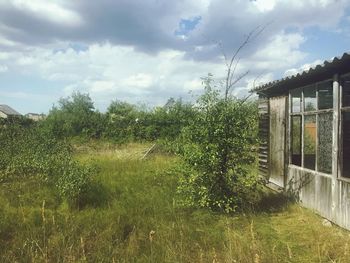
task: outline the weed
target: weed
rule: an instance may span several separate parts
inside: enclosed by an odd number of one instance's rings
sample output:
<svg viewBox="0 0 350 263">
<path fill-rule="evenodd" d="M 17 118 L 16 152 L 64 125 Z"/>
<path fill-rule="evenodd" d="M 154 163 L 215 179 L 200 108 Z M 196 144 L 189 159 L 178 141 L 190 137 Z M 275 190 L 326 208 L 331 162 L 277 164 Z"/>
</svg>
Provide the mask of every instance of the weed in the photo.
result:
<svg viewBox="0 0 350 263">
<path fill-rule="evenodd" d="M 142 161 L 137 158 L 123 158 L 119 153 L 120 148 L 131 153 L 142 152 L 150 145 L 133 145 L 125 146 L 97 145 L 84 150 L 76 156 L 79 163 L 87 163 L 99 167 L 94 179 L 99 185 L 88 198 L 96 201 L 83 204 L 80 210 L 70 208 L 67 201 L 59 200 L 53 185 L 39 183 L 35 184 L 35 179 L 28 178 L 3 184 L 0 188 L 0 262 L 212 262 L 256 262 L 263 263 L 286 262 L 348 262 L 350 238 L 349 233 L 334 226 L 330 228 L 322 226 L 322 219 L 310 211 L 281 200 L 279 195 L 271 195 L 268 191 L 258 206 L 246 212 L 229 215 L 214 213 L 206 209 L 183 208 L 178 205 L 176 190 L 178 182 L 178 173 L 173 173 L 171 168 L 179 162 L 178 158 L 168 155 L 154 154 L 147 159 Z"/>
</svg>

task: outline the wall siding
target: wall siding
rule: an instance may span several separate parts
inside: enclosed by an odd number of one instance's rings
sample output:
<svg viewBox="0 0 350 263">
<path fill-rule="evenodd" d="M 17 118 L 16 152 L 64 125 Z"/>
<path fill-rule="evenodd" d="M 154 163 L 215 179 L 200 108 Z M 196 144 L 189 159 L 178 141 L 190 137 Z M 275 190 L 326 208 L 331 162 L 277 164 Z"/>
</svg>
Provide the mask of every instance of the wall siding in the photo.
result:
<svg viewBox="0 0 350 263">
<path fill-rule="evenodd" d="M 268 99 L 264 98 L 259 98 L 258 104 L 259 110 L 259 142 L 260 140 L 258 155 L 259 153 L 259 175 L 267 180 L 268 180 L 269 176 L 269 162 L 268 164 L 269 154 L 268 148 L 269 142 L 269 103 Z"/>
<path fill-rule="evenodd" d="M 339 81 L 340 78 L 338 74 L 333 74 L 333 120 L 332 125 L 333 129 L 332 134 L 333 143 L 332 148 L 332 174 L 326 174 L 314 171 L 291 164 L 290 155 L 290 128 L 291 124 L 290 113 L 290 107 L 291 101 L 290 94 L 286 108 L 282 102 L 281 104 L 271 105 L 271 100 L 287 94 L 282 92 L 270 98 L 269 117 L 270 126 L 268 132 L 272 132 L 269 137 L 268 144 L 268 150 L 269 156 L 268 163 L 269 175 L 273 174 L 274 167 L 279 163 L 275 161 L 278 155 L 272 156 L 271 152 L 278 152 L 280 144 L 282 143 L 273 138 L 283 136 L 282 132 L 278 132 L 281 127 L 276 127 L 276 125 L 271 125 L 276 117 L 272 113 L 279 110 L 283 112 L 283 107 L 285 107 L 286 116 L 286 120 L 285 125 L 286 131 L 284 155 L 285 163 L 285 169 L 284 173 L 285 185 L 284 190 L 292 193 L 296 196 L 303 206 L 313 210 L 320 215 L 340 226 L 350 230 L 350 179 L 341 178 L 341 159 L 338 157 L 341 156 L 341 148 L 342 136 L 340 127 L 341 109 L 341 85 Z M 330 76 L 324 76 L 324 79 L 319 79 L 315 82 L 326 80 Z M 301 83 L 295 87 L 302 87 L 307 84 Z M 302 156 L 304 147 L 302 142 Z"/>
<path fill-rule="evenodd" d="M 345 228 L 350 229 L 350 183 L 325 175 L 313 171 L 309 171 L 302 168 L 291 165 L 288 168 L 288 175 L 287 179 L 288 185 L 288 190 L 296 194 L 299 198 L 302 205 L 313 210 L 322 216 L 332 221 L 338 225 Z"/>
<path fill-rule="evenodd" d="M 284 187 L 284 177 L 285 169 L 284 171 L 285 159 L 285 137 L 286 115 L 285 107 L 286 103 L 286 96 L 270 98 L 269 110 L 270 114 L 270 133 L 269 138 L 270 144 L 269 165 L 270 177 L 270 181 L 280 187 Z"/>
</svg>

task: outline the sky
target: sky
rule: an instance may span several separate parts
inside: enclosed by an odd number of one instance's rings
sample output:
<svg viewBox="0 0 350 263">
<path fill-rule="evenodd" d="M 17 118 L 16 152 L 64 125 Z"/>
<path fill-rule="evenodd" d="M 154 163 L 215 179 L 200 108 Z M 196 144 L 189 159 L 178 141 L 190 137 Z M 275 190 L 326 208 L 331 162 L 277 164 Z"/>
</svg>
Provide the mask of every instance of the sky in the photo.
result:
<svg viewBox="0 0 350 263">
<path fill-rule="evenodd" d="M 339 56 L 350 50 L 350 1 L 346 0 L 179 0 L 175 1 L 161 0 L 27 0 L 0 0 L 0 104 L 7 104 L 23 114 L 30 112 L 46 114 L 61 97 L 67 97 L 77 91 L 89 94 L 98 110 L 104 112 L 113 99 L 152 106 L 164 105 L 169 97 L 192 99 L 203 90 L 201 79 L 211 73 L 219 82 L 226 74 L 225 57 L 229 59 L 253 29 L 265 29 L 241 50 L 235 76 L 250 71 L 234 88 L 233 93 L 237 97 L 245 96 L 251 88 L 307 69 L 335 56 Z"/>
</svg>

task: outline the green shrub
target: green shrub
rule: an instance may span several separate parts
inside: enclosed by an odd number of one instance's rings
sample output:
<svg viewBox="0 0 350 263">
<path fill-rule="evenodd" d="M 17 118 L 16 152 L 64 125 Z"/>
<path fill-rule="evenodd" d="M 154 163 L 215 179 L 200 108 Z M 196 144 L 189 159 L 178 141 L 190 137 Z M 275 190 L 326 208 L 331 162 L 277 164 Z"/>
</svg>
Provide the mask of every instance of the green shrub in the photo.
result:
<svg viewBox="0 0 350 263">
<path fill-rule="evenodd" d="M 199 97 L 196 106 L 196 116 L 188 127 L 184 128 L 182 133 L 183 147 L 178 149 L 183 156 L 187 165 L 178 190 L 184 197 L 184 204 L 210 208 L 214 210 L 221 210 L 227 212 L 233 212 L 252 202 L 258 182 L 256 175 L 251 172 L 251 165 L 255 162 L 257 137 L 257 108 L 255 104 L 231 97 L 222 97 L 219 91 L 212 89 L 212 81 L 210 77 L 205 80 L 205 93 Z"/>
<path fill-rule="evenodd" d="M 53 135 L 57 138 L 77 137 L 88 138 L 101 138 L 106 122 L 105 115 L 95 110 L 93 102 L 89 95 L 76 92 L 69 97 L 58 100 L 58 106 L 54 106 L 50 111 L 46 119 L 40 122 L 41 129 L 42 129 Z"/>
<path fill-rule="evenodd" d="M 24 180 L 33 177 L 43 182 L 56 186 L 57 190 L 61 197 L 74 202 L 78 202 L 80 197 L 89 189 L 93 172 L 92 167 L 83 166 L 73 159 L 72 148 L 67 142 L 54 138 L 51 134 L 46 134 L 36 127 L 24 127 L 15 124 L 0 127 L 0 132 L 0 169 L 0 182 L 7 182 L 15 180 Z"/>
</svg>

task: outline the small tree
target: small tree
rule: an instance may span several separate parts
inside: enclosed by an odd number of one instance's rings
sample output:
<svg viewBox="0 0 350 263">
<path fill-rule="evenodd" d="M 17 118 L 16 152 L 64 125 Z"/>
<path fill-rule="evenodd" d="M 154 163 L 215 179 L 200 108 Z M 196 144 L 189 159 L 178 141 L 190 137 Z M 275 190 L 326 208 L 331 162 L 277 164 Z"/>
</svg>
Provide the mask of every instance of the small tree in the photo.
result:
<svg viewBox="0 0 350 263">
<path fill-rule="evenodd" d="M 112 101 L 107 110 L 107 124 L 105 132 L 105 136 L 113 139 L 120 142 L 124 141 L 133 140 L 133 129 L 135 125 L 139 113 L 137 108 L 135 105 L 122 101 L 116 100 Z"/>
<path fill-rule="evenodd" d="M 58 138 L 78 136 L 93 137 L 99 137 L 102 132 L 104 120 L 103 115 L 95 111 L 93 103 L 89 95 L 78 92 L 74 92 L 70 97 L 62 98 L 58 101 L 58 107 L 54 106 L 51 110 L 47 118 L 42 122 L 42 126 Z"/>
<path fill-rule="evenodd" d="M 183 153 L 185 160 L 193 169 L 182 178 L 178 190 L 183 195 L 185 204 L 211 208 L 215 210 L 222 210 L 226 212 L 232 212 L 240 208 L 246 203 L 252 201 L 258 182 L 255 173 L 252 173 L 251 165 L 255 160 L 256 155 L 255 151 L 257 140 L 257 123 L 258 117 L 256 104 L 247 100 L 249 96 L 243 99 L 239 99 L 231 95 L 233 87 L 248 74 L 248 71 L 236 76 L 236 69 L 239 61 L 238 54 L 249 42 L 262 32 L 264 28 L 258 27 L 249 33 L 246 38 L 229 60 L 224 56 L 227 69 L 225 80 L 221 84 L 221 89 L 217 89 L 212 74 L 203 79 L 205 91 L 203 95 L 198 98 L 196 107 L 197 113 L 193 123 L 183 131 L 184 146 Z"/>
<path fill-rule="evenodd" d="M 257 186 L 257 179 L 255 173 L 252 172 L 251 166 L 254 162 L 256 157 L 255 148 L 257 141 L 257 108 L 255 102 L 244 102 L 239 99 L 230 98 L 226 99 L 220 97 L 220 92 L 211 88 L 211 78 L 206 80 L 205 93 L 198 99 L 196 108 L 197 112 L 196 117 L 191 125 L 183 130 L 183 138 L 184 142 L 183 155 L 186 163 L 193 167 L 192 171 L 182 178 L 178 191 L 185 196 L 184 200 L 186 205 L 195 205 L 203 207 L 209 207 L 215 210 L 222 210 L 226 212 L 231 212 L 241 207 L 245 203 L 252 201 L 254 196 L 254 191 Z"/>
</svg>

